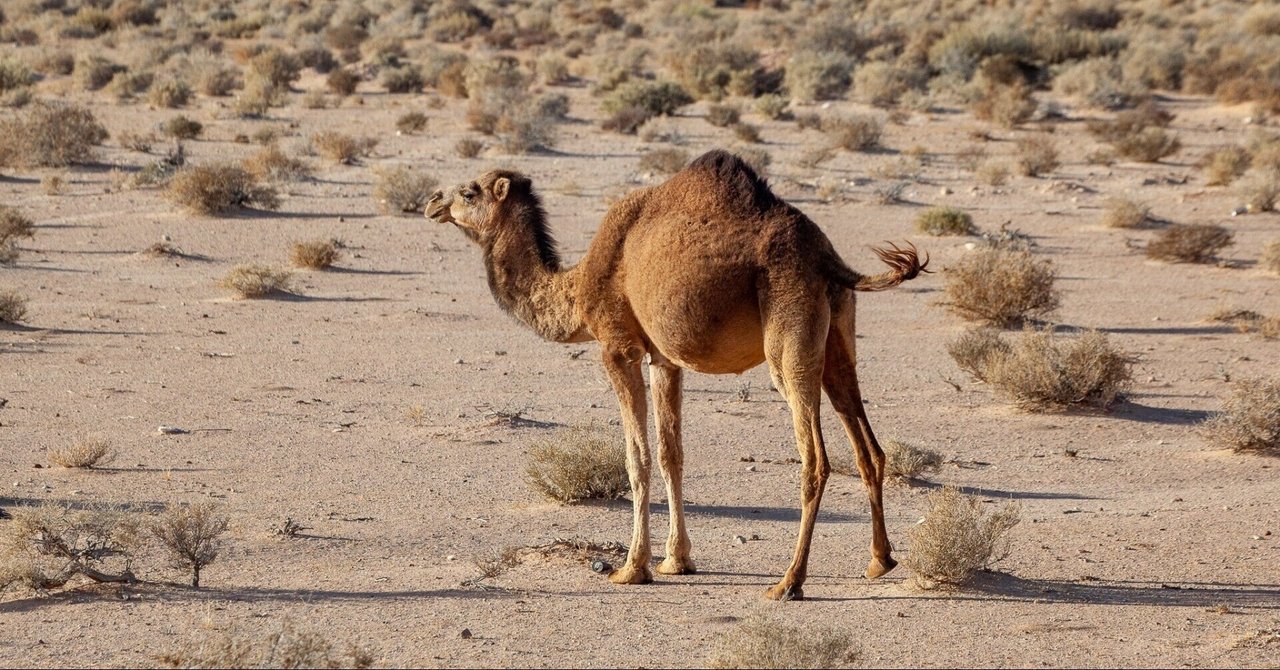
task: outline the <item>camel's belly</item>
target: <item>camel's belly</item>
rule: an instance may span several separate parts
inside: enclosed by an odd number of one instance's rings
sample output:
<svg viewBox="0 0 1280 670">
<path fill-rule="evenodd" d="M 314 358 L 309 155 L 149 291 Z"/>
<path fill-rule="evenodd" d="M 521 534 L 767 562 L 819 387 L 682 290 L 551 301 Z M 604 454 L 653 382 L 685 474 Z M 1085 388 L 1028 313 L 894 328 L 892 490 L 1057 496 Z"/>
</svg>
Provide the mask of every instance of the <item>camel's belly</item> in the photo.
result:
<svg viewBox="0 0 1280 670">
<path fill-rule="evenodd" d="M 656 349 L 666 358 L 682 368 L 709 374 L 739 374 L 764 362 L 763 338 L 760 317 L 752 304 L 749 309 L 740 309 L 730 312 L 711 312 L 702 317 L 664 323 L 653 323 L 646 327 L 646 333 Z"/>
</svg>

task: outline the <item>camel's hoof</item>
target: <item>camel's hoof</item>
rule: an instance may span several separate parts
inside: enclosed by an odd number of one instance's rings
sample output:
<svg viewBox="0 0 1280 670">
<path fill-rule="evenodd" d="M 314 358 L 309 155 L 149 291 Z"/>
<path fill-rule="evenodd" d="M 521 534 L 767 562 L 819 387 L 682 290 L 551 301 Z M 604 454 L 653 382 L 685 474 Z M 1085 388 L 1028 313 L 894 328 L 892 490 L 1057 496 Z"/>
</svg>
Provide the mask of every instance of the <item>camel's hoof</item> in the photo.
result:
<svg viewBox="0 0 1280 670">
<path fill-rule="evenodd" d="M 636 568 L 629 566 L 625 566 L 609 574 L 609 580 L 616 584 L 647 584 L 653 581 L 652 575 L 646 567 Z"/>
<path fill-rule="evenodd" d="M 689 559 L 679 560 L 672 557 L 667 557 L 658 565 L 656 569 L 658 573 L 666 575 L 686 575 L 696 573 L 696 568 L 694 563 Z"/>
<path fill-rule="evenodd" d="M 890 556 L 886 556 L 883 558 L 872 558 L 867 567 L 865 573 L 866 578 L 871 579 L 877 578 L 889 572 L 897 565 L 897 561 Z"/>
<path fill-rule="evenodd" d="M 772 600 L 784 602 L 787 601 L 798 601 L 804 599 L 803 591 L 800 586 L 785 586 L 782 582 L 766 590 L 765 598 Z"/>
</svg>

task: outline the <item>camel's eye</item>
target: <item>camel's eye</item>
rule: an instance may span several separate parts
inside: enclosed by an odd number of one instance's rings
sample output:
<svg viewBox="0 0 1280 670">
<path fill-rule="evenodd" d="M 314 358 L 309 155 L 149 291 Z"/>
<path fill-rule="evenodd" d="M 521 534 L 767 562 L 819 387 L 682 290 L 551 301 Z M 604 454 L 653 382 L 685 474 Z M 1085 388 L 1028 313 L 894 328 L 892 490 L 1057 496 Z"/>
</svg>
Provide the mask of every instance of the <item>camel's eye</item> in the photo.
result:
<svg viewBox="0 0 1280 670">
<path fill-rule="evenodd" d="M 460 194 L 464 202 L 469 203 L 473 200 L 475 194 L 469 191 L 465 191 Z"/>
</svg>

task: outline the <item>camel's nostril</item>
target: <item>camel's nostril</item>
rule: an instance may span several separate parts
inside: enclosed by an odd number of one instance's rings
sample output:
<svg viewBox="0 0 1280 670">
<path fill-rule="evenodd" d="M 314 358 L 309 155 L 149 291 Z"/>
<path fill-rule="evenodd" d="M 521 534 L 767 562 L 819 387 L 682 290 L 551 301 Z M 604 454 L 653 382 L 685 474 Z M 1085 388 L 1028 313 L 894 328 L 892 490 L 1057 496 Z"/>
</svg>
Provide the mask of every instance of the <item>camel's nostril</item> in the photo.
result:
<svg viewBox="0 0 1280 670">
<path fill-rule="evenodd" d="M 442 190 L 437 190 L 429 197 L 429 202 L 437 202 L 443 198 L 443 194 Z"/>
</svg>

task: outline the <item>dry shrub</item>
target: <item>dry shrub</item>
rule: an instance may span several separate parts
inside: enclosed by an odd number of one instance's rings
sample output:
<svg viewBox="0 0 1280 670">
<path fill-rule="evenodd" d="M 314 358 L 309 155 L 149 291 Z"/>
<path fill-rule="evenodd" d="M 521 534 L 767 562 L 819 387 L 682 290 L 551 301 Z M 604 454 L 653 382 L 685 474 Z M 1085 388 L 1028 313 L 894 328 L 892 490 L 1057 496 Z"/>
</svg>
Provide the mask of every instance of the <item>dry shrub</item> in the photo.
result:
<svg viewBox="0 0 1280 670">
<path fill-rule="evenodd" d="M 298 627 L 286 619 L 263 636 L 259 627 L 250 632 L 222 632 L 187 641 L 173 650 L 155 657 L 160 664 L 168 667 L 189 669 L 310 668 L 348 668 L 363 669 L 372 667 L 375 661 L 372 651 L 352 644 L 343 649 L 334 644 L 332 631 L 310 631 Z"/>
<path fill-rule="evenodd" d="M 46 195 L 57 196 L 62 194 L 66 184 L 65 176 L 58 174 L 46 174 L 41 179 L 41 189 Z M 4 225 L 0 223 L 0 229 Z M 4 235 L 0 233 L 0 239 Z"/>
<path fill-rule="evenodd" d="M 416 93 L 421 91 L 424 85 L 424 80 L 421 71 L 415 67 L 409 67 L 388 68 L 382 72 L 381 83 L 388 93 Z"/>
<path fill-rule="evenodd" d="M 312 173 L 312 168 L 306 161 L 288 156 L 274 143 L 261 149 L 243 160 L 242 165 L 245 171 L 258 180 L 268 182 L 285 182 L 302 180 L 310 177 Z"/>
<path fill-rule="evenodd" d="M 1048 136 L 1038 135 L 1018 140 L 1016 144 L 1016 164 L 1020 173 L 1026 176 L 1039 176 L 1057 169 L 1060 165 L 1059 153 L 1055 142 Z"/>
<path fill-rule="evenodd" d="M 337 131 L 323 131 L 312 135 L 311 142 L 314 149 L 323 156 L 342 164 L 354 164 L 358 159 L 370 156 L 373 150 L 378 145 L 378 139 L 370 137 L 356 138 Z"/>
<path fill-rule="evenodd" d="M 1280 274 L 1280 241 L 1274 241 L 1267 244 L 1263 249 L 1260 259 L 1260 266 L 1269 271 L 1276 274 Z"/>
<path fill-rule="evenodd" d="M 639 110 L 647 118 L 673 115 L 679 108 L 694 102 L 693 98 L 677 84 L 670 82 L 651 82 L 638 81 L 627 83 L 612 92 L 602 103 L 601 108 L 606 114 L 611 116 L 623 110 Z"/>
<path fill-rule="evenodd" d="M 34 224 L 29 218 L 21 214 L 16 208 L 0 204 L 0 265 L 14 262 L 18 257 L 18 250 L 16 244 L 18 238 L 32 238 L 34 234 Z"/>
<path fill-rule="evenodd" d="M 1150 102 L 1146 102 L 1133 109 L 1118 113 L 1113 119 L 1090 120 L 1085 124 L 1089 133 L 1108 143 L 1115 144 L 1123 141 L 1149 128 L 1166 128 L 1172 121 L 1175 116 Z"/>
<path fill-rule="evenodd" d="M 1271 455 L 1280 455 L 1280 381 L 1259 379 L 1248 379 L 1233 383 L 1230 397 L 1224 402 L 1223 411 L 1211 418 L 1203 424 L 1204 433 L 1213 443 L 1228 446 L 1237 452 L 1254 451 Z"/>
<path fill-rule="evenodd" d="M 1150 207 L 1125 198 L 1110 198 L 1106 203 L 1102 221 L 1102 225 L 1113 228 L 1137 228 L 1150 221 Z"/>
<path fill-rule="evenodd" d="M 894 439 L 889 439 L 884 442 L 882 446 L 885 456 L 885 476 L 903 480 L 909 480 L 918 479 L 923 473 L 937 470 L 942 465 L 942 455 L 935 451 L 913 445 Z"/>
<path fill-rule="evenodd" d="M 1265 212 L 1274 211 L 1280 202 L 1280 168 L 1269 168 L 1254 171 L 1241 181 L 1238 187 L 1238 192 L 1249 212 Z"/>
<path fill-rule="evenodd" d="M 10 509 L 12 520 L 0 527 L 0 593 L 15 587 L 42 592 L 65 586 L 73 577 L 82 576 L 97 582 L 137 582 L 130 568 L 133 554 L 143 545 L 141 529 L 135 514 L 101 507 L 76 509 L 48 503 L 42 505 Z"/>
<path fill-rule="evenodd" d="M 1028 252 L 990 248 L 975 250 L 967 254 L 956 264 L 946 269 L 947 281 L 945 289 L 951 310 L 966 319 L 984 321 L 993 325 L 1005 327 L 1021 323 L 1028 319 L 1047 315 L 1058 307 L 1059 295 L 1053 286 L 1056 274 L 1052 261 L 1045 259 L 1036 260 Z"/>
<path fill-rule="evenodd" d="M 1147 127 L 1138 132 L 1123 138 L 1113 143 L 1114 150 L 1121 156 L 1132 160 L 1144 162 L 1156 162 L 1177 152 L 1182 146 L 1179 139 L 1162 128 L 1154 127 Z"/>
<path fill-rule="evenodd" d="M 167 552 L 170 561 L 175 568 L 192 571 L 192 586 L 199 589 L 201 571 L 218 557 L 219 549 L 218 537 L 227 530 L 230 521 L 227 517 L 219 514 L 217 506 L 212 503 L 200 503 L 187 506 L 170 507 L 149 525 L 148 530 Z"/>
<path fill-rule="evenodd" d="M 996 161 L 987 161 L 977 168 L 975 175 L 981 182 L 993 187 L 1003 185 L 1007 180 L 1010 172 L 1009 168 L 1005 163 Z"/>
<path fill-rule="evenodd" d="M 758 113 L 767 118 L 773 120 L 784 120 L 789 118 L 790 113 L 789 108 L 790 104 L 790 100 L 785 96 L 777 94 L 770 94 L 759 97 L 756 101 L 755 108 Z"/>
<path fill-rule="evenodd" d="M 415 112 L 409 112 L 399 117 L 396 122 L 396 127 L 399 132 L 406 134 L 411 134 L 421 132 L 426 128 L 428 122 L 428 118 L 424 113 L 413 111 Z"/>
<path fill-rule="evenodd" d="M 346 68 L 342 68 L 331 71 L 326 78 L 326 86 L 334 94 L 345 97 L 354 93 L 359 83 L 360 79 L 359 75 Z"/>
<path fill-rule="evenodd" d="M 848 667 L 857 660 L 859 653 L 851 634 L 829 627 L 813 625 L 793 626 L 762 610 L 757 610 L 719 638 L 709 659 L 709 666 L 713 668 L 824 668 Z"/>
<path fill-rule="evenodd" d="M 736 138 L 741 141 L 752 144 L 760 143 L 762 140 L 758 126 L 747 123 L 735 123 L 732 127 Z"/>
<path fill-rule="evenodd" d="M 641 170 L 656 172 L 662 174 L 674 174 L 684 168 L 689 163 L 690 157 L 688 150 L 675 147 L 665 147 L 652 150 L 641 156 L 639 166 Z"/>
<path fill-rule="evenodd" d="M 87 107 L 59 103 L 39 102 L 15 116 L 0 120 L 0 166 L 31 167 L 60 167 L 91 162 L 95 158 L 93 148 L 107 139 L 108 133 Z"/>
<path fill-rule="evenodd" d="M 433 177 L 406 165 L 398 165 L 388 169 L 375 169 L 378 178 L 373 191 L 373 196 L 382 212 L 389 214 L 410 213 L 422 213 L 428 200 L 437 187 L 438 181 Z"/>
<path fill-rule="evenodd" d="M 940 585 L 959 586 L 969 582 L 976 573 L 1005 558 L 1009 549 L 1007 533 L 1020 522 L 1020 507 L 1011 503 L 987 513 L 983 511 L 981 499 L 965 494 L 953 487 L 945 487 L 929 494 L 924 519 L 908 531 L 909 550 L 903 561 L 913 571 L 915 583 L 922 588 L 935 588 Z"/>
<path fill-rule="evenodd" d="M 286 270 L 280 270 L 267 266 L 254 264 L 236 266 L 218 282 L 220 286 L 233 290 L 242 298 L 248 299 L 265 297 L 275 293 L 288 292 L 291 282 L 291 273 Z"/>
<path fill-rule="evenodd" d="M 980 381 L 987 381 L 987 372 L 995 358 L 1009 354 L 1010 348 L 997 329 L 984 327 L 969 330 L 947 345 L 948 353 L 961 369 Z"/>
<path fill-rule="evenodd" d="M 630 486 L 626 466 L 626 453 L 620 440 L 592 426 L 561 429 L 553 437 L 534 444 L 529 450 L 529 462 L 525 469 L 526 480 L 533 489 L 548 498 L 563 503 L 572 503 L 586 499 L 617 499 L 629 492 Z"/>
<path fill-rule="evenodd" d="M 709 123 L 717 127 L 726 128 L 738 123 L 741 115 L 740 109 L 736 105 L 722 104 L 713 104 L 708 107 L 706 118 Z"/>
<path fill-rule="evenodd" d="M 915 223 L 918 231 L 936 236 L 953 235 L 970 235 L 976 232 L 971 215 L 957 208 L 945 206 L 939 206 L 927 209 L 918 216 Z"/>
<path fill-rule="evenodd" d="M 17 293 L 5 291 L 0 291 L 0 323 L 16 324 L 22 322 L 27 313 L 27 299 Z"/>
<path fill-rule="evenodd" d="M 880 145 L 883 132 L 882 123 L 875 117 L 868 115 L 853 115 L 849 116 L 824 118 L 821 123 L 821 129 L 829 138 L 832 145 L 850 151 L 867 151 L 876 148 Z"/>
<path fill-rule="evenodd" d="M 973 103 L 972 110 L 975 118 L 996 123 L 1007 128 L 1015 127 L 1031 118 L 1036 109 L 1036 102 L 1032 99 L 1030 88 L 1023 83 L 1019 82 L 1012 85 L 999 85 L 993 83 L 987 86 L 983 94 Z"/>
<path fill-rule="evenodd" d="M 816 169 L 822 164 L 835 158 L 836 154 L 836 150 L 832 147 L 826 146 L 810 147 L 803 151 L 797 161 L 798 166 L 808 169 Z"/>
<path fill-rule="evenodd" d="M 1228 185 L 1246 172 L 1252 159 L 1251 154 L 1244 148 L 1234 144 L 1214 149 L 1204 157 L 1202 162 L 1208 185 L 1213 186 L 1223 186 Z"/>
<path fill-rule="evenodd" d="M 463 158 L 475 158 L 482 152 L 485 146 L 483 142 L 475 138 L 461 138 L 455 145 L 455 151 L 457 155 Z"/>
<path fill-rule="evenodd" d="M 337 240 L 328 239 L 294 243 L 290 251 L 290 259 L 293 266 L 317 270 L 327 269 L 341 257 L 340 246 Z"/>
<path fill-rule="evenodd" d="M 168 120 L 161 126 L 162 133 L 177 140 L 194 139 L 200 135 L 203 130 L 202 124 L 183 115 L 179 115 Z"/>
<path fill-rule="evenodd" d="M 277 47 L 269 47 L 251 58 L 249 62 L 249 70 L 251 75 L 259 77 L 273 87 L 282 90 L 287 90 L 300 76 L 303 64 L 296 55 L 287 53 Z"/>
<path fill-rule="evenodd" d="M 1105 335 L 1095 330 L 1064 341 L 1046 330 L 1027 330 L 1011 343 L 992 332 L 971 331 L 949 345 L 949 351 L 958 365 L 1009 398 L 1022 409 L 1037 411 L 1080 405 L 1089 405 L 1105 410 L 1119 400 L 1132 381 L 1132 357 L 1112 346 Z"/>
<path fill-rule="evenodd" d="M 1146 247 L 1146 255 L 1150 258 L 1176 262 L 1208 263 L 1214 260 L 1217 253 L 1233 243 L 1233 234 L 1224 227 L 1216 224 L 1176 224 L 1160 232 Z"/>
<path fill-rule="evenodd" d="M 852 86 L 856 60 L 852 57 L 843 53 L 805 49 L 794 53 L 788 61 L 785 70 L 785 87 L 791 97 L 807 101 L 816 101 L 838 99 Z"/>
<path fill-rule="evenodd" d="M 190 167 L 178 171 L 169 182 L 167 194 L 169 199 L 197 214 L 214 215 L 249 206 L 271 210 L 279 206 L 278 194 L 274 188 L 260 184 L 254 176 L 244 169 L 227 163 L 217 163 L 209 165 Z"/>
<path fill-rule="evenodd" d="M 169 78 L 152 85 L 148 92 L 148 100 L 154 107 L 171 108 L 182 107 L 188 103 L 193 94 L 191 87 L 185 81 Z"/>
<path fill-rule="evenodd" d="M 96 465 L 109 463 L 114 454 L 109 441 L 102 439 L 90 438 L 78 441 L 66 447 L 56 448 L 50 447 L 47 452 L 50 461 L 64 468 L 91 468 Z"/>
<path fill-rule="evenodd" d="M 149 153 L 155 143 L 158 139 L 154 133 L 148 133 L 142 134 L 129 131 L 122 131 L 117 137 L 121 147 L 142 153 Z"/>
</svg>

